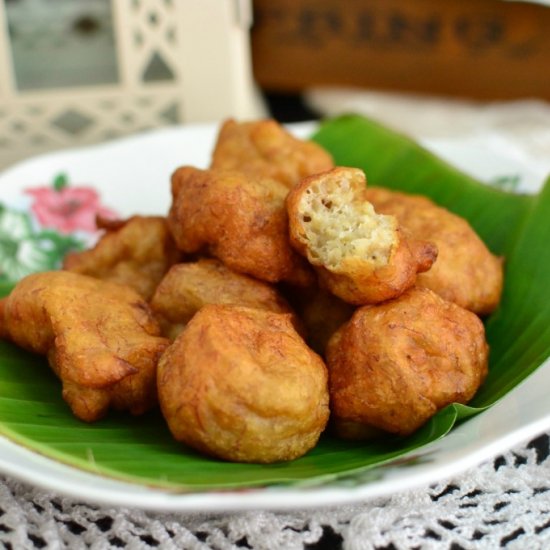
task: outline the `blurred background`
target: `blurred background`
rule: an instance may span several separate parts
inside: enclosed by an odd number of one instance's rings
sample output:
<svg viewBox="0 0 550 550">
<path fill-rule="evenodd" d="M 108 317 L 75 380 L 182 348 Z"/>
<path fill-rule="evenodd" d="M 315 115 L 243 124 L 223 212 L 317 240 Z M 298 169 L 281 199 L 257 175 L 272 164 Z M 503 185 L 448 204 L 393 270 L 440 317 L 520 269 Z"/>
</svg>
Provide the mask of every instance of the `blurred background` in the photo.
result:
<svg viewBox="0 0 550 550">
<path fill-rule="evenodd" d="M 182 123 L 216 121 L 231 116 L 242 119 L 271 116 L 283 122 L 306 120 L 352 111 L 367 114 L 414 135 L 433 136 L 472 131 L 481 122 L 511 134 L 528 132 L 533 145 L 550 154 L 550 2 L 494 0 L 369 0 L 65 0 L 0 0 L 0 167 L 35 153 L 71 145 L 92 143 L 156 127 Z"/>
</svg>

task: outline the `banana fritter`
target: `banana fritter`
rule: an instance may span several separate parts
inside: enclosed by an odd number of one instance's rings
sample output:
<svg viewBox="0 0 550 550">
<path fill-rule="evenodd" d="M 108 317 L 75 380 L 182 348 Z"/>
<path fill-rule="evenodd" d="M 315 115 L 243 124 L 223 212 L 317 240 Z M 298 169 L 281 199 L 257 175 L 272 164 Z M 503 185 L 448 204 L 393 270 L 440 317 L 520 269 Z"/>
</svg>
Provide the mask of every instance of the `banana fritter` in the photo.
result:
<svg viewBox="0 0 550 550">
<path fill-rule="evenodd" d="M 81 252 L 72 252 L 65 256 L 63 267 L 68 271 L 128 285 L 136 290 L 144 299 L 149 300 L 153 294 L 157 285 L 170 267 L 180 259 L 181 254 L 176 247 L 167 226 L 166 219 L 161 217 L 133 216 L 127 220 L 121 221 L 98 220 L 98 226 L 106 231 L 94 248 Z"/>
<path fill-rule="evenodd" d="M 444 298 L 480 315 L 489 314 L 496 308 L 500 300 L 503 284 L 503 264 L 502 259 L 493 255 L 466 220 L 435 204 L 425 196 L 411 195 L 370 186 L 367 190 L 367 198 L 379 212 L 395 216 L 409 237 L 432 240 L 438 247 L 438 259 L 429 271 L 418 276 L 416 284 L 429 288 Z"/>
<path fill-rule="evenodd" d="M 327 172 L 306 178 L 289 193 L 286 201 L 289 217 L 291 244 L 316 267 L 321 284 L 342 300 L 357 305 L 376 303 L 395 297 L 414 285 L 417 273 L 428 270 L 437 257 L 437 247 L 430 242 L 404 238 L 395 217 L 377 214 L 366 198 L 366 181 L 364 173 L 360 169 L 340 167 Z"/>
<path fill-rule="evenodd" d="M 277 290 L 272 285 L 232 271 L 216 259 L 201 259 L 195 262 L 177 264 L 171 268 L 158 287 L 150 303 L 152 309 L 159 321 L 164 334 L 173 339 L 179 334 L 197 311 L 207 304 L 238 305 L 282 313 L 291 313 L 291 308 Z"/>
<path fill-rule="evenodd" d="M 220 129 L 211 164 L 211 168 L 243 172 L 254 179 L 266 178 L 275 180 L 290 188 L 297 184 L 304 177 L 333 168 L 332 157 L 320 146 L 312 142 L 296 138 L 273 119 L 239 123 L 233 120 L 227 120 Z"/>
<path fill-rule="evenodd" d="M 312 287 L 307 289 L 295 288 L 286 288 L 284 293 L 303 325 L 307 343 L 316 352 L 323 356 L 328 342 L 333 333 L 350 318 L 356 308 L 322 288 Z"/>
<path fill-rule="evenodd" d="M 63 397 L 77 417 L 90 423 L 104 416 L 110 406 L 136 414 L 141 414 L 157 403 L 156 386 L 156 369 L 159 358 L 169 344 L 168 340 L 159 337 L 160 330 L 147 305 L 134 290 L 126 286 L 65 271 L 32 274 L 21 280 L 6 299 L 2 301 L 0 324 L 5 335 L 16 344 L 30 351 L 47 356 L 50 365 L 63 384 Z"/>
<path fill-rule="evenodd" d="M 329 417 L 326 367 L 320 357 L 308 348 L 293 326 L 290 315 L 234 306 L 206 305 L 193 318 L 163 356 L 159 364 L 158 377 L 159 399 L 163 414 L 174 437 L 198 450 L 223 459 L 241 462 L 268 463 L 295 459 L 314 447 Z"/>
<path fill-rule="evenodd" d="M 483 324 L 475 314 L 443 299 L 428 288 L 412 288 L 397 298 L 381 304 L 366 306 L 357 309 L 350 321 L 337 331 L 327 346 L 327 361 L 332 414 L 336 420 L 362 424 L 405 436 L 415 431 L 440 409 L 453 402 L 466 403 L 471 399 L 487 375 L 488 351 Z"/>
<path fill-rule="evenodd" d="M 196 253 L 205 252 L 218 258 L 232 270 L 250 275 L 268 282 L 286 281 L 301 286 L 306 286 L 314 281 L 314 275 L 306 261 L 290 247 L 288 235 L 288 220 L 284 202 L 288 191 L 283 184 L 273 180 L 254 180 L 240 173 L 211 170 L 201 170 L 191 167 L 181 167 L 172 175 L 172 204 L 168 218 L 168 224 L 178 247 L 185 253 Z"/>
</svg>

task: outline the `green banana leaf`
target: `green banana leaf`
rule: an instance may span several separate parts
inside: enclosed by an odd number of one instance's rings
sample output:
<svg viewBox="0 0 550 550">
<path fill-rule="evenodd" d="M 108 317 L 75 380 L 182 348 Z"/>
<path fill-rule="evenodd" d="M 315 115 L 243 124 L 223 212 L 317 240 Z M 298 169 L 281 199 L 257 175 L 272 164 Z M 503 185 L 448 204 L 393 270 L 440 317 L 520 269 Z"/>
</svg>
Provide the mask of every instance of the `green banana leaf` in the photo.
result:
<svg viewBox="0 0 550 550">
<path fill-rule="evenodd" d="M 338 478 L 364 482 L 377 477 L 376 466 L 389 462 L 446 434 L 457 423 L 493 404 L 541 364 L 550 354 L 550 256 L 547 252 L 550 234 L 550 180 L 538 196 L 512 195 L 486 186 L 456 170 L 406 138 L 365 118 L 351 115 L 324 122 L 313 138 L 332 153 L 337 164 L 360 167 L 365 170 L 369 182 L 407 191 L 423 193 L 468 219 L 493 251 L 506 258 L 506 280 L 501 307 L 486 321 L 487 335 L 491 347 L 490 376 L 469 406 L 453 404 L 438 413 L 419 431 L 407 438 L 391 437 L 383 441 L 365 442 L 346 442 L 324 435 L 315 449 L 300 459 L 287 463 L 260 465 L 227 463 L 203 456 L 173 441 L 158 410 L 138 418 L 113 413 L 103 421 L 89 425 L 75 419 L 61 398 L 60 384 L 42 358 L 28 354 L 5 342 L 0 342 L 0 434 L 24 446 L 57 460 L 99 474 L 180 492 L 288 484 L 309 486 L 333 481 Z M 410 461 L 423 459 L 413 455 Z"/>
</svg>

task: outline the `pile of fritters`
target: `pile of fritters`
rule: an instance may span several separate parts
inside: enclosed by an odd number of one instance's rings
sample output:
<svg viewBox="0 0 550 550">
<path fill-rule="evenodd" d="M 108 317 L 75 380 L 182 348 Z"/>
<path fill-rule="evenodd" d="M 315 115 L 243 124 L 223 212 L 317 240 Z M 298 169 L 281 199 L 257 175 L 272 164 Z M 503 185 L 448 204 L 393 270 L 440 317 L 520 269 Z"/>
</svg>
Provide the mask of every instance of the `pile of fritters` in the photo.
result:
<svg viewBox="0 0 550 550">
<path fill-rule="evenodd" d="M 502 260 L 492 255 L 466 221 L 425 199 L 366 185 L 365 175 L 357 168 L 335 167 L 329 154 L 313 142 L 298 140 L 273 120 L 241 123 L 230 120 L 222 125 L 208 170 L 184 165 L 172 175 L 172 203 L 166 218 L 135 216 L 123 222 L 100 222 L 105 232 L 93 250 L 67 255 L 63 271 L 36 274 L 23 279 L 6 299 L 0 300 L 0 335 L 31 351 L 43 354 L 63 384 L 63 396 L 76 416 L 85 421 L 99 420 L 110 407 L 140 415 L 158 402 L 173 437 L 197 450 L 226 460 L 267 463 L 295 459 L 313 448 L 330 420 L 335 433 L 343 437 L 383 437 L 385 433 L 410 435 L 446 404 L 469 402 L 487 375 L 488 349 L 480 316 L 491 313 L 498 305 L 502 286 Z"/>
</svg>

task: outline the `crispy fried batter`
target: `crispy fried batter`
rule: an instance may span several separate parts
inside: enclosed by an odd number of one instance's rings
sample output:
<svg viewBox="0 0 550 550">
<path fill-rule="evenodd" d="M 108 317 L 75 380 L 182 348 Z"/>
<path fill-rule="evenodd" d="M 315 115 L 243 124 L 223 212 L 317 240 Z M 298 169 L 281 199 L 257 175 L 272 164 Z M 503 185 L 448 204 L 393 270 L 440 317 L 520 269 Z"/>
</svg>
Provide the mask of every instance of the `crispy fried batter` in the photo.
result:
<svg viewBox="0 0 550 550">
<path fill-rule="evenodd" d="M 313 142 L 301 140 L 293 136 L 273 119 L 240 123 L 228 119 L 221 128 L 213 155 L 211 167 L 217 169 L 240 171 L 255 179 L 275 179 L 289 188 L 295 186 L 303 177 L 331 169 L 333 165 L 331 156 L 321 147 Z"/>
<path fill-rule="evenodd" d="M 428 271 L 437 256 L 437 248 L 430 242 L 404 238 L 394 217 L 377 214 L 366 198 L 366 178 L 360 169 L 340 167 L 327 172 L 306 178 L 288 194 L 286 202 L 289 216 L 291 244 L 315 266 L 322 284 L 343 300 L 356 305 L 381 302 L 399 295 L 415 283 L 417 272 Z"/>
<path fill-rule="evenodd" d="M 176 439 L 210 455 L 233 461 L 267 463 L 294 459 L 304 454 L 315 445 L 327 422 L 329 413 L 326 367 L 320 357 L 310 350 L 294 329 L 290 315 L 234 306 L 206 305 L 193 318 L 160 360 L 158 374 L 159 400 L 170 430 Z"/>
<path fill-rule="evenodd" d="M 415 431 L 440 409 L 453 402 L 466 403 L 472 398 L 487 375 L 488 351 L 483 324 L 475 314 L 443 299 L 427 288 L 412 288 L 398 298 L 381 304 L 359 308 L 348 323 L 335 333 L 327 347 L 327 361 L 332 413 L 337 420 L 363 424 L 405 436 Z"/>
<path fill-rule="evenodd" d="M 429 271 L 418 276 L 417 284 L 431 289 L 444 298 L 481 315 L 489 314 L 496 308 L 500 300 L 503 283 L 503 271 L 502 260 L 491 253 L 466 220 L 435 204 L 427 198 L 419 195 L 411 195 L 370 186 L 367 190 L 367 198 L 379 212 L 395 216 L 407 234 L 419 239 L 429 239 L 438 246 L 438 259 Z"/>
<path fill-rule="evenodd" d="M 273 180 L 252 180 L 239 173 L 181 167 L 172 175 L 172 192 L 173 200 L 168 219 L 168 223 L 178 247 L 185 253 L 194 253 L 206 250 L 235 271 L 247 274 L 268 282 L 287 281 L 305 287 L 314 280 L 314 276 L 306 261 L 291 248 L 288 239 L 288 222 L 284 202 L 288 188 Z"/>
<path fill-rule="evenodd" d="M 281 313 L 292 313 L 289 305 L 273 286 L 245 275 L 234 272 L 216 259 L 201 259 L 196 262 L 177 264 L 171 268 L 158 287 L 150 303 L 152 309 L 158 319 L 164 334 L 173 339 L 179 334 L 197 311 L 207 304 L 238 305 Z"/>
<path fill-rule="evenodd" d="M 149 300 L 158 284 L 171 265 L 177 262 L 181 256 L 175 245 L 167 226 L 165 218 L 155 217 L 134 216 L 123 221 L 98 220 L 98 227 L 103 228 L 106 232 L 93 249 L 82 252 L 72 252 L 65 257 L 63 267 L 69 271 L 127 285 L 135 289 L 144 299 Z"/>
<path fill-rule="evenodd" d="M 147 305 L 135 291 L 123 285 L 64 271 L 31 274 L 20 281 L 3 303 L 3 322 L 10 339 L 24 349 L 47 356 L 51 366 L 63 383 L 63 396 L 76 416 L 85 421 L 94 421 L 102 417 L 110 406 L 137 414 L 143 413 L 156 403 L 156 364 L 169 342 L 158 336 L 160 331 Z"/>
</svg>

